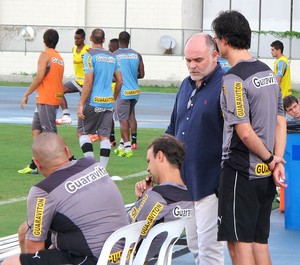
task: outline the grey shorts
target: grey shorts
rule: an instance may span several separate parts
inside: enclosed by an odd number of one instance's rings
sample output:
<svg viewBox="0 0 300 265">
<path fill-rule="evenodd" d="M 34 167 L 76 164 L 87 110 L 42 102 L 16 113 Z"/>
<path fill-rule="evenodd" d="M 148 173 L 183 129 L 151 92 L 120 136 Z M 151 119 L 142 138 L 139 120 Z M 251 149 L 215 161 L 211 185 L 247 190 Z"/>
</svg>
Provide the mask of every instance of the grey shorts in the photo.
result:
<svg viewBox="0 0 300 265">
<path fill-rule="evenodd" d="M 113 109 L 96 108 L 89 105 L 87 105 L 84 109 L 83 114 L 85 115 L 85 119 L 84 120 L 80 119 L 78 119 L 78 123 L 77 128 L 78 133 L 82 135 L 94 134 L 96 133 L 100 136 L 108 137 L 110 136 L 113 114 Z"/>
<path fill-rule="evenodd" d="M 94 265 L 97 263 L 97 259 L 93 257 L 81 256 L 76 256 L 71 254 L 73 253 L 69 253 L 65 251 L 60 251 L 56 249 L 47 249 L 47 250 L 36 252 L 38 253 L 32 254 L 21 254 L 20 257 L 20 261 L 22 265 L 33 265 L 54 264 L 75 264 L 90 265 Z"/>
<path fill-rule="evenodd" d="M 134 109 L 137 102 L 137 100 L 135 99 L 126 100 L 118 98 L 117 101 L 116 111 L 116 115 L 119 121 L 128 120 L 129 120 L 130 115 Z"/>
<path fill-rule="evenodd" d="M 64 93 L 74 93 L 79 92 L 81 95 L 82 91 L 82 86 L 75 81 L 70 81 L 64 84 Z"/>
<path fill-rule="evenodd" d="M 37 104 L 32 123 L 32 130 L 38 130 L 42 132 L 52 132 L 57 133 L 56 121 L 56 117 L 58 109 L 59 106 L 42 104 Z"/>
</svg>

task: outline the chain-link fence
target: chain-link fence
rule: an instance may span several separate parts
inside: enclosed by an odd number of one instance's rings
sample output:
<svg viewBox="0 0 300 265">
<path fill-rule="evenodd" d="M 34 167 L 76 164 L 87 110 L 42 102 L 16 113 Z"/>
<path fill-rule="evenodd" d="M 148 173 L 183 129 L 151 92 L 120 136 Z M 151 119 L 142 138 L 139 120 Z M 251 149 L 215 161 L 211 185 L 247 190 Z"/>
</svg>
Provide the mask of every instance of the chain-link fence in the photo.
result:
<svg viewBox="0 0 300 265">
<path fill-rule="evenodd" d="M 187 39 L 193 34 L 200 31 L 185 29 L 182 30 L 178 29 L 132 28 L 125 29 L 131 34 L 131 47 L 144 55 L 152 55 L 173 54 L 179 56 L 184 56 L 184 45 Z M 25 39 L 22 35 L 22 30 L 26 27 L 23 25 L 0 25 L 0 52 L 41 52 L 44 48 L 42 38 L 44 32 L 50 27 L 42 26 L 30 26 L 34 29 L 35 35 L 34 39 L 30 41 Z M 271 58 L 270 45 L 277 37 L 270 34 L 261 34 L 253 33 L 252 38 L 252 46 L 250 50 L 251 54 L 255 57 L 262 58 Z M 74 34 L 77 28 L 75 27 L 56 26 L 55 29 L 58 31 L 60 39 L 56 49 L 62 52 L 70 52 L 74 44 Z M 295 38 L 291 39 L 280 39 L 284 44 L 284 54 L 290 58 L 295 59 L 300 59 L 300 40 Z M 106 37 L 106 42 L 104 45 L 105 49 L 110 39 L 118 37 L 119 32 L 123 31 L 123 28 L 101 28 L 105 31 Z M 89 37 L 93 28 L 85 28 L 86 34 L 86 43 L 89 43 Z M 202 30 L 208 33 L 212 34 L 211 30 Z M 167 46 L 169 41 L 170 47 Z"/>
</svg>

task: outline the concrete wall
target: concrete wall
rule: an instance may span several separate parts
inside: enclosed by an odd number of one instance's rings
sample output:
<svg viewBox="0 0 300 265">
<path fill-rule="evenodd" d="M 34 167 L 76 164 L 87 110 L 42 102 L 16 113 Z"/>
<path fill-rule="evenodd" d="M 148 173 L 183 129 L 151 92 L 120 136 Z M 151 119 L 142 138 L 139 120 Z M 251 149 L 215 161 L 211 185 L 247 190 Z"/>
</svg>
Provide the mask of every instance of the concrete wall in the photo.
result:
<svg viewBox="0 0 300 265">
<path fill-rule="evenodd" d="M 161 85 L 165 86 L 172 85 L 179 85 L 182 80 L 188 75 L 185 62 L 184 57 L 180 56 L 170 56 L 166 55 L 164 56 L 143 56 L 146 74 L 144 79 L 140 80 L 140 84 L 149 85 Z M 32 81 L 32 74 L 36 73 L 37 62 L 39 53 L 16 53 L 12 52 L 10 53 L 0 53 L 0 65 L 2 66 L 0 70 L 0 80 L 7 80 L 11 81 L 15 80 L 20 81 Z M 300 73 L 299 75 L 300 64 L 300 60 L 293 60 L 291 63 L 291 71 L 293 86 L 293 88 L 300 90 Z M 65 78 L 69 79 L 73 77 L 72 55 L 69 53 L 62 53 L 65 63 Z M 271 69 L 273 68 L 274 59 L 264 59 L 263 61 L 268 64 Z"/>
</svg>

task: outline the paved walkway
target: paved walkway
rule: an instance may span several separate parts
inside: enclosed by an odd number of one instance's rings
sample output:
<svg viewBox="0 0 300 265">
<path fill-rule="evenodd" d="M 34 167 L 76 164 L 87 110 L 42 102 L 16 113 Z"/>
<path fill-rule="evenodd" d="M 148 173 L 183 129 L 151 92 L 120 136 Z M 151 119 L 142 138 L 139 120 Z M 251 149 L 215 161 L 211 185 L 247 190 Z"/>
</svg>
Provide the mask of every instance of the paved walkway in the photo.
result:
<svg viewBox="0 0 300 265">
<path fill-rule="evenodd" d="M 272 265 L 300 265 L 300 230 L 286 230 L 284 226 L 284 213 L 282 213 L 277 209 L 272 211 L 271 218 L 271 228 L 269 242 L 269 247 L 272 261 Z M 176 258 L 172 260 L 172 265 L 195 265 L 192 255 L 188 253 L 184 255 Z M 231 265 L 231 260 L 229 254 L 225 246 L 225 265 Z"/>
</svg>

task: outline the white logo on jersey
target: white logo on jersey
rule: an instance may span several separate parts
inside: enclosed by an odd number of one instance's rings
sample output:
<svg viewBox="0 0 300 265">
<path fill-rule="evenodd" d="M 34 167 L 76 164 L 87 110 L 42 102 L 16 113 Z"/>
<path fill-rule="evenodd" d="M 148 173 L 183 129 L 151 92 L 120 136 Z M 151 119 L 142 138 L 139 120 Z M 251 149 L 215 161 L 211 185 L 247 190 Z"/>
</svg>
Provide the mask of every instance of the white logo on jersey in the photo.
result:
<svg viewBox="0 0 300 265">
<path fill-rule="evenodd" d="M 270 73 L 269 76 L 259 78 L 257 77 L 253 77 L 252 82 L 254 86 L 258 89 L 263 87 L 275 84 L 278 84 L 277 80 L 273 73 Z"/>
<path fill-rule="evenodd" d="M 93 182 L 98 180 L 105 176 L 109 175 L 108 174 L 104 168 L 99 166 L 96 166 L 93 171 L 73 181 L 68 181 L 65 183 L 65 187 L 66 191 L 70 193 L 74 193 L 78 190 L 82 188 L 87 185 L 92 184 Z"/>
<path fill-rule="evenodd" d="M 173 210 L 173 215 L 176 217 L 182 218 L 183 217 L 191 217 L 192 214 L 191 211 L 192 213 L 191 209 L 181 209 L 180 206 L 176 206 Z"/>
</svg>

